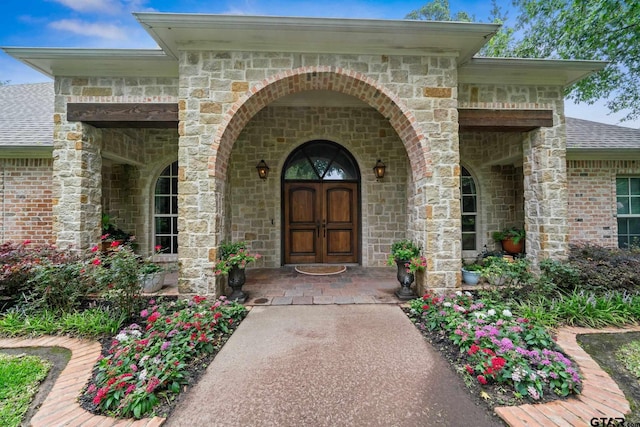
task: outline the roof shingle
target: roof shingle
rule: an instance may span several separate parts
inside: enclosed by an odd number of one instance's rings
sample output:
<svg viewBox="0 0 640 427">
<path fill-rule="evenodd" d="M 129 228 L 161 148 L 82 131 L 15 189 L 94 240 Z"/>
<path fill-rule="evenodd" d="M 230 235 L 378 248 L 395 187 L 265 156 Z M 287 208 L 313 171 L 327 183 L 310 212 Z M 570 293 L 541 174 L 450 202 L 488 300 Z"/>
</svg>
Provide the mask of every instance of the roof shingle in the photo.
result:
<svg viewBox="0 0 640 427">
<path fill-rule="evenodd" d="M 53 126 L 54 94 L 53 83 L 38 83 L 36 84 L 4 85 L 0 86 L 0 146 L 9 146 L 28 147 L 35 146 L 53 146 Z"/>
</svg>

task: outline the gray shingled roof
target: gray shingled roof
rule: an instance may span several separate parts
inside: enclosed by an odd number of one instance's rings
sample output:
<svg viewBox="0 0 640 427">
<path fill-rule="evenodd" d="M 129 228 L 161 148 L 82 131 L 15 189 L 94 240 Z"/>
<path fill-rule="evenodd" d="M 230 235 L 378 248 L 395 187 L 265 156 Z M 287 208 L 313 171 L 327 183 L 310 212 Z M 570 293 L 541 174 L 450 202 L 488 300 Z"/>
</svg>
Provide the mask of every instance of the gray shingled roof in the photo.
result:
<svg viewBox="0 0 640 427">
<path fill-rule="evenodd" d="M 11 147 L 23 147 L 52 146 L 53 132 L 53 112 L 54 96 L 53 83 L 39 83 L 35 84 L 7 85 L 0 86 L 0 146 Z M 609 149 L 618 150 L 640 149 L 640 129 L 635 129 L 585 120 L 567 117 L 566 121 L 567 139 L 567 148 L 572 151 Z"/>
<path fill-rule="evenodd" d="M 53 126 L 54 94 L 53 83 L 39 83 L 34 84 L 4 85 L 0 86 L 0 145 L 18 147 L 53 146 Z"/>
<path fill-rule="evenodd" d="M 567 144 L 567 149 L 576 151 L 583 150 L 602 150 L 604 149 L 617 150 L 621 149 L 626 150 L 632 149 L 640 150 L 640 129 L 636 129 L 614 125 L 567 117 L 566 120 Z"/>
</svg>

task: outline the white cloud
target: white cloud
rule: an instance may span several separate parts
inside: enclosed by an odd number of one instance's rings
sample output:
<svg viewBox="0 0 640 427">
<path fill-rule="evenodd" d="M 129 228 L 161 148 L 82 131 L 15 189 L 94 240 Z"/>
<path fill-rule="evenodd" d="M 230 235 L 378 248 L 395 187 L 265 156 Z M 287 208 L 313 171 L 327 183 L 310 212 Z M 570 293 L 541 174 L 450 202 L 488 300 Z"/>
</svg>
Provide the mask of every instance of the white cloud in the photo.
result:
<svg viewBox="0 0 640 427">
<path fill-rule="evenodd" d="M 80 35 L 89 36 L 112 40 L 123 40 L 127 39 L 127 29 L 112 24 L 98 23 L 93 23 L 77 20 L 64 19 L 64 20 L 53 21 L 48 26 L 59 31 L 65 31 Z"/>
<path fill-rule="evenodd" d="M 92 12 L 96 11 L 101 12 L 113 13 L 115 9 L 120 10 L 120 6 L 119 2 L 111 0 L 53 0 L 77 12 Z"/>
<path fill-rule="evenodd" d="M 149 0 L 52 0 L 78 12 L 84 13 L 95 12 L 99 12 L 114 15 L 125 12 L 149 10 L 144 6 Z"/>
</svg>

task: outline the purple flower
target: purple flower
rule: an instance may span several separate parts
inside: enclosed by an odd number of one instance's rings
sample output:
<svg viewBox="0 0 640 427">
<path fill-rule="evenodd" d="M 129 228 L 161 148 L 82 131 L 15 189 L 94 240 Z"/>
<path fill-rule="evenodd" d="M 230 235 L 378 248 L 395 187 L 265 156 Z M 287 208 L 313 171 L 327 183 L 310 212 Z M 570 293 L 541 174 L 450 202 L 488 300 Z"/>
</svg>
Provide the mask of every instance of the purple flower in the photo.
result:
<svg viewBox="0 0 640 427">
<path fill-rule="evenodd" d="M 144 318 L 148 317 L 149 313 L 147 309 L 143 309 L 140 313 L 140 315 L 143 319 Z"/>
<path fill-rule="evenodd" d="M 171 346 L 171 342 L 167 341 L 165 343 L 164 341 L 162 345 L 161 346 L 161 351 L 165 351 Z"/>
</svg>

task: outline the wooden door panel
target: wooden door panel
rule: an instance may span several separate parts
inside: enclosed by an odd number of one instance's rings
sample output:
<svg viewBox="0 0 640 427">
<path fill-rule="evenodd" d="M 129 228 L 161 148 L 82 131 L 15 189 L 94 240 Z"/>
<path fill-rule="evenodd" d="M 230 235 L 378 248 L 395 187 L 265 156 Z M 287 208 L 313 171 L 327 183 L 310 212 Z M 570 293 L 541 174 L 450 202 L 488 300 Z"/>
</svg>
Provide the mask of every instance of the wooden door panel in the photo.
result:
<svg viewBox="0 0 640 427">
<path fill-rule="evenodd" d="M 358 263 L 358 183 L 333 182 L 315 183 L 284 183 L 284 263 L 289 264 L 314 263 Z"/>
<path fill-rule="evenodd" d="M 285 198 L 284 202 L 285 214 L 285 236 L 284 241 L 285 251 L 284 256 L 286 264 L 307 263 L 317 263 L 322 262 L 321 236 L 319 232 L 320 218 L 322 212 L 321 183 L 300 184 L 288 183 L 285 186 Z"/>
<path fill-rule="evenodd" d="M 323 257 L 325 263 L 358 263 L 358 219 L 357 208 L 358 204 L 357 189 L 357 183 L 325 183 L 323 189 L 324 199 L 324 220 L 326 220 L 326 231 L 323 235 L 325 239 Z"/>
</svg>

